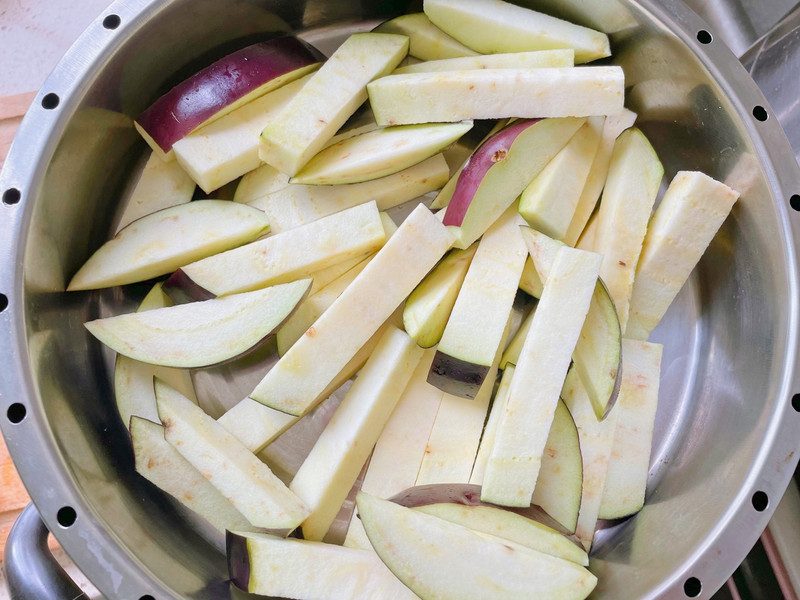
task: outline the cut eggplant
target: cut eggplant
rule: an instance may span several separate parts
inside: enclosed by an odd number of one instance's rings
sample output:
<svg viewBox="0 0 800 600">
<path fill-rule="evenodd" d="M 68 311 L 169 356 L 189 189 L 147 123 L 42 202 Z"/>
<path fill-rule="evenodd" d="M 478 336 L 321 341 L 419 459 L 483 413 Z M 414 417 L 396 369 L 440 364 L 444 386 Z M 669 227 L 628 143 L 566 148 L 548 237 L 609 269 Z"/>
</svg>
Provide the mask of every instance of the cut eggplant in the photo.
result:
<svg viewBox="0 0 800 600">
<path fill-rule="evenodd" d="M 599 278 L 592 298 L 589 311 L 573 356 L 573 368 L 578 374 L 588 394 L 597 418 L 601 420 L 607 416 L 617 399 L 621 382 L 619 374 L 622 362 L 622 337 L 615 307 L 608 290 Z"/>
<path fill-rule="evenodd" d="M 384 498 L 388 498 L 414 486 L 420 467 L 427 450 L 427 443 L 444 393 L 427 383 L 427 375 L 435 351 L 429 348 L 424 353 L 390 418 L 377 441 L 361 486 L 362 491 Z M 372 549 L 359 519 L 353 515 L 344 544 L 351 547 Z"/>
<path fill-rule="evenodd" d="M 500 368 L 504 369 L 517 364 L 520 355 L 536 309 L 535 303 L 530 311 L 526 316 L 515 335 L 504 352 L 500 364 Z"/>
<path fill-rule="evenodd" d="M 289 186 L 289 181 L 290 177 L 272 166 L 267 164 L 262 163 L 259 167 L 252 170 L 243 175 L 238 184 L 235 192 L 233 201 L 248 204 L 272 193 L 283 189 Z"/>
<path fill-rule="evenodd" d="M 196 397 L 190 370 L 170 368 L 141 362 L 118 353 L 116 360 L 114 372 L 114 394 L 117 407 L 123 423 L 129 427 L 131 416 L 136 415 L 157 423 L 158 417 L 153 382 L 156 376 L 196 403 Z M 174 305 L 167 295 L 163 293 L 161 283 L 156 283 L 139 305 L 137 312 L 142 312 Z"/>
<path fill-rule="evenodd" d="M 472 0 L 465 2 L 458 0 L 424 0 L 424 11 L 431 21 L 447 33 L 474 50 L 484 54 L 504 52 L 518 52 L 559 48 L 574 48 L 576 64 L 610 56 L 609 37 L 603 33 L 499 0 Z"/>
<path fill-rule="evenodd" d="M 334 279 L 323 284 L 323 280 L 327 279 L 328 272 L 313 275 L 315 284 L 319 285 L 318 289 L 312 284 L 312 292 L 300 305 L 279 330 L 277 334 L 278 353 L 281 357 L 298 340 L 344 291 L 368 264 L 376 254 L 371 254 L 366 257 Z M 396 232 L 397 227 L 386 213 L 381 213 L 387 240 Z"/>
<path fill-rule="evenodd" d="M 292 177 L 317 153 L 366 99 L 366 85 L 373 79 L 392 71 L 408 53 L 408 37 L 399 35 L 375 33 L 357 33 L 350 36 L 312 77 L 303 89 L 262 132 L 259 153 L 260 159 Z"/>
<path fill-rule="evenodd" d="M 469 482 L 478 486 L 482 485 L 486 467 L 495 439 L 498 426 L 505 408 L 514 371 L 514 364 L 506 364 L 502 377 L 493 398 L 490 411 L 480 441 L 479 447 L 470 477 Z"/>
<path fill-rule="evenodd" d="M 248 291 L 305 277 L 325 267 L 373 252 L 383 245 L 386 235 L 382 220 L 374 201 L 329 216 L 308 224 L 184 266 L 165 283 L 165 290 L 171 295 L 169 288 L 185 288 L 193 286 L 217 296 Z M 189 294 L 197 293 L 189 289 Z"/>
<path fill-rule="evenodd" d="M 530 504 L 541 464 L 541 458 L 570 361 L 590 304 L 602 258 L 598 255 L 563 246 L 559 251 L 548 278 L 519 359 L 512 381 L 506 408 L 498 428 L 494 445 L 486 467 L 481 497 L 483 501 L 510 506 L 526 506 Z"/>
<path fill-rule="evenodd" d="M 258 453 L 301 418 L 269 407 L 248 397 L 240 401 L 219 418 L 218 422 L 254 453 Z M 341 369 L 311 404 L 312 408 L 326 399 L 343 384 L 354 376 L 365 363 L 388 327 L 401 325 L 399 315 L 392 315 Z"/>
<path fill-rule="evenodd" d="M 452 244 L 451 234 L 424 205 L 419 205 L 405 220 L 398 230 L 346 290 L 266 375 L 251 394 L 251 398 L 274 408 L 296 415 L 304 414 L 313 404 L 317 397 L 333 378 L 442 257 Z"/>
<path fill-rule="evenodd" d="M 650 464 L 655 417 L 657 411 L 661 361 L 663 347 L 659 344 L 626 339 L 623 343 L 623 373 L 619 399 L 616 407 L 617 419 L 610 459 L 598 515 L 602 519 L 614 519 L 626 517 L 636 513 L 643 507 Z"/>
<path fill-rule="evenodd" d="M 559 400 L 556 408 L 544 451 L 541 457 L 541 465 L 532 499 L 532 503 L 542 508 L 568 531 L 575 531 L 578 520 L 582 494 L 583 475 L 582 450 L 575 421 L 563 401 Z"/>
<path fill-rule="evenodd" d="M 573 368 L 582 380 L 598 419 L 603 419 L 613 405 L 619 390 L 620 379 L 618 375 L 621 361 L 621 333 L 617 313 L 609 292 L 600 278 L 595 287 L 588 313 L 573 355 Z M 564 245 L 532 229 L 523 228 L 522 233 L 541 279 L 546 281 L 557 253 Z"/>
<path fill-rule="evenodd" d="M 116 230 L 118 232 L 135 220 L 163 209 L 191 201 L 195 189 L 195 183 L 177 162 L 172 161 L 168 162 L 163 161 L 155 152 L 151 152 L 142 172 L 135 186 L 128 199 Z"/>
<path fill-rule="evenodd" d="M 166 274 L 192 262 L 241 245 L 256 239 L 268 230 L 269 225 L 264 214 L 256 209 L 247 206 L 220 200 L 200 200 L 164 209 L 144 217 L 130 224 L 97 250 L 73 277 L 68 287 L 69 291 L 103 288 L 143 281 Z"/>
<path fill-rule="evenodd" d="M 513 68 L 548 68 L 571 67 L 574 63 L 574 51 L 570 49 L 560 49 L 529 52 L 484 55 L 480 56 L 432 60 L 413 65 L 401 67 L 395 70 L 392 74 L 451 71 L 458 71 L 474 69 Z"/>
<path fill-rule="evenodd" d="M 271 336 L 305 296 L 312 281 L 307 279 L 241 294 L 199 302 L 99 319 L 85 323 L 86 328 L 103 343 L 119 353 L 142 362 L 172 367 L 192 368 L 214 365 L 240 356 Z"/>
<path fill-rule="evenodd" d="M 386 422 L 389 418 L 422 356 L 422 351 L 405 332 L 390 326 L 378 343 L 373 353 L 325 427 L 291 482 L 290 489 L 300 497 L 312 511 L 301 525 L 304 539 L 322 541 L 361 471 Z"/>
<path fill-rule="evenodd" d="M 576 118 L 515 122 L 484 142 L 472 156 L 459 177 L 451 200 L 447 206 L 443 223 L 456 228 L 457 240 L 455 246 L 463 249 L 475 242 L 503 213 L 514 202 L 529 183 L 564 146 L 585 121 Z"/>
<path fill-rule="evenodd" d="M 369 263 L 374 254 L 364 259 L 332 282 L 304 300 L 295 311 L 277 332 L 277 349 L 280 356 L 284 355 L 296 341 L 300 339 L 307 330 L 344 291 Z"/>
<path fill-rule="evenodd" d="M 622 133 L 616 141 L 598 214 L 597 234 L 592 249 L 604 256 L 600 275 L 608 289 L 619 316 L 621 330 L 624 336 L 629 314 L 629 305 L 636 270 L 651 213 L 656 199 L 664 172 L 663 167 L 650 143 L 640 130 L 632 128 Z"/>
<path fill-rule="evenodd" d="M 372 551 L 344 547 L 319 542 L 296 539 L 283 539 L 275 536 L 231 531 L 227 536 L 228 567 L 232 583 L 241 590 L 266 597 L 326 600 L 413 600 L 417 597 L 392 574 Z"/>
<path fill-rule="evenodd" d="M 488 410 L 497 370 L 495 366 L 489 370 L 489 375 L 474 399 L 466 399 L 446 393 L 442 394 L 436 417 L 429 435 L 425 453 L 414 485 L 424 485 L 468 481 L 474 464 Z"/>
<path fill-rule="evenodd" d="M 517 211 L 517 205 L 512 205 L 495 224 L 491 226 L 479 243 L 439 343 L 428 381 L 448 393 L 466 398 L 474 398 L 494 361 L 498 351 L 502 352 L 501 343 L 513 305 L 523 267 L 528 254 L 519 227 L 524 221 Z"/>
<path fill-rule="evenodd" d="M 676 175 L 650 221 L 637 268 L 631 296 L 630 317 L 625 335 L 630 338 L 645 340 L 657 325 L 726 218 L 739 196 L 738 192 L 702 173 L 682 171 Z"/>
<path fill-rule="evenodd" d="M 604 67 L 516 69 L 486 69 L 392 75 L 378 79 L 367 86 L 371 106 L 378 124 L 384 126 L 483 119 L 565 117 L 582 117 L 620 114 L 624 109 L 624 74 L 619 66 Z"/>
<path fill-rule="evenodd" d="M 429 436 L 426 450 L 415 485 L 420 486 L 443 483 L 468 482 L 474 469 L 485 424 L 496 382 L 502 351 L 509 335 L 512 317 L 509 316 L 501 338 L 499 347 L 483 382 L 472 400 L 446 393 L 442 395 L 434 424 Z"/>
<path fill-rule="evenodd" d="M 155 386 L 159 415 L 164 426 L 166 440 L 242 513 L 255 526 L 287 533 L 295 529 L 309 514 L 309 509 L 270 471 L 268 467 L 199 407 L 162 382 L 156 380 Z"/>
<path fill-rule="evenodd" d="M 447 182 L 434 199 L 430 206 L 431 210 L 436 210 L 444 208 L 448 206 L 456 187 L 457 183 L 462 171 L 470 161 L 471 156 L 467 156 L 461 163 Z M 495 122 L 491 128 L 477 143 L 472 151 L 473 152 L 485 142 L 504 129 L 512 119 L 502 119 Z"/>
<path fill-rule="evenodd" d="M 472 260 L 477 249 L 477 243 L 464 250 L 455 250 L 446 256 L 436 267 L 415 289 L 409 296 L 406 302 L 403 314 L 404 328 L 421 347 L 428 348 L 436 345 L 440 340 Z"/>
<path fill-rule="evenodd" d="M 334 185 L 326 186 L 290 184 L 283 188 L 253 200 L 250 205 L 265 212 L 269 221 L 271 232 L 278 233 L 289 230 L 352 207 L 374 200 L 379 210 L 384 211 L 440 188 L 448 180 L 449 170 L 443 154 L 438 154 L 415 165 L 390 175 L 373 180 L 346 185 Z"/>
<path fill-rule="evenodd" d="M 543 290 L 543 284 L 540 277 L 535 268 L 532 258 L 528 257 L 524 266 L 519 286 L 522 291 L 537 299 L 540 298 Z"/>
<path fill-rule="evenodd" d="M 575 246 L 595 209 L 605 184 L 615 140 L 626 129 L 632 127 L 638 115 L 625 108 L 619 115 L 609 116 L 605 118 L 600 142 L 572 219 L 563 240 L 567 245 Z"/>
<path fill-rule="evenodd" d="M 314 294 L 318 292 L 373 255 L 373 253 L 362 256 L 359 256 L 321 269 L 309 274 L 313 281 L 309 295 Z M 381 213 L 382 220 L 387 238 L 395 231 L 397 227 L 393 222 L 389 225 L 390 220 L 385 213 Z"/>
<path fill-rule="evenodd" d="M 572 220 L 599 144 L 603 118 L 592 117 L 582 126 L 569 142 L 548 164 L 525 189 L 520 198 L 519 211 L 531 227 L 557 240 L 562 240 L 565 236 Z"/>
<path fill-rule="evenodd" d="M 498 537 L 478 533 L 454 523 L 362 493 L 357 496 L 358 510 L 370 541 L 381 559 L 393 573 L 423 600 L 460 600 L 477 597 L 487 600 L 538 600 L 545 598 L 556 600 L 584 600 L 595 587 L 597 579 L 587 569 L 573 562 L 551 556 Z M 458 560 L 453 560 L 453 549 L 458 549 Z"/>
<path fill-rule="evenodd" d="M 174 144 L 173 149 L 178 163 L 205 192 L 209 193 L 262 165 L 258 155 L 260 133 L 302 88 L 312 75 L 308 74 L 240 107 L 219 119 L 189 134 Z"/>
<path fill-rule="evenodd" d="M 321 185 L 351 184 L 382 178 L 419 163 L 443 150 L 473 127 L 471 120 L 460 123 L 444 123 L 388 127 L 351 137 L 326 148 L 313 157 L 289 182 L 296 184 Z"/>
<path fill-rule="evenodd" d="M 163 426 L 134 415 L 130 421 L 130 429 L 135 468 L 138 473 L 182 504 L 205 519 L 216 529 L 222 533 L 229 529 L 246 530 L 252 527 L 249 521 L 190 463 L 166 440 Z"/>
<path fill-rule="evenodd" d="M 599 221 L 597 211 L 590 218 L 585 228 L 581 234 L 575 247 L 585 250 L 590 251 L 594 248 L 596 241 Z"/>
<path fill-rule="evenodd" d="M 442 187 L 449 177 L 449 169 L 443 155 L 439 154 L 400 172 L 380 179 L 347 186 L 309 186 L 288 184 L 290 177 L 269 165 L 263 165 L 242 177 L 235 194 L 234 201 L 253 205 L 269 214 L 272 232 L 282 231 L 370 200 L 376 200 L 381 211 Z M 292 208 L 286 211 L 291 215 L 284 220 L 279 209 L 282 204 Z"/>
<path fill-rule="evenodd" d="M 191 132 L 268 92 L 301 77 L 318 67 L 324 56 L 308 44 L 294 37 L 286 36 L 251 45 L 226 56 L 212 64 L 176 86 L 157 100 L 135 120 L 136 128 L 152 148 L 166 159 L 170 158 L 173 144 Z"/>
<path fill-rule="evenodd" d="M 616 429 L 616 421 L 617 411 L 612 410 L 604 421 L 598 420 L 589 397 L 577 373 L 571 371 L 567 376 L 562 393 L 562 397 L 574 420 L 578 431 L 583 462 L 583 482 L 580 501 L 580 509 L 574 533 L 587 551 L 591 548 L 594 536 Z"/>
<path fill-rule="evenodd" d="M 431 210 L 445 209 L 449 204 L 451 200 L 464 165 L 463 165 L 456 170 L 456 171 L 448 180 L 436 196 L 430 206 Z"/>
<path fill-rule="evenodd" d="M 409 37 L 409 55 L 425 61 L 471 56 L 479 54 L 455 40 L 433 24 L 424 13 L 414 13 L 400 16 L 385 22 L 372 30 L 377 33 L 387 33 L 404 35 Z"/>
<path fill-rule="evenodd" d="M 585 551 L 565 536 L 545 525 L 517 514 L 510 511 L 488 506 L 471 506 L 452 503 L 440 503 L 417 507 L 413 509 L 466 527 L 471 530 L 503 538 L 540 552 L 570 561 L 583 566 L 588 566 L 589 559 Z"/>
</svg>

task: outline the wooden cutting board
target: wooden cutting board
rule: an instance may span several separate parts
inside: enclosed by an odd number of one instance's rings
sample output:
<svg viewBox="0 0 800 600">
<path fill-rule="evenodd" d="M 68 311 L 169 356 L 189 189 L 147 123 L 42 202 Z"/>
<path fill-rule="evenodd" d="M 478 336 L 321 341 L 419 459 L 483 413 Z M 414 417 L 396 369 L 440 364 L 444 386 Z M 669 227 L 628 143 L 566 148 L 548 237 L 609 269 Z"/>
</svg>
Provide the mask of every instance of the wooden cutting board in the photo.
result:
<svg viewBox="0 0 800 600">
<path fill-rule="evenodd" d="M 0 168 L 6 157 L 12 141 L 18 127 L 25 113 L 29 107 L 37 92 L 28 92 L 16 95 L 0 97 Z"/>
<path fill-rule="evenodd" d="M 2 563 L 7 536 L 18 515 L 30 501 L 29 497 L 10 458 L 4 439 L 0 435 L 0 561 Z M 37 92 L 31 92 L 10 96 L 0 97 L 0 168 L 2 167 L 14 136 L 23 117 L 35 96 Z M 51 535 L 51 547 L 57 546 Z"/>
</svg>

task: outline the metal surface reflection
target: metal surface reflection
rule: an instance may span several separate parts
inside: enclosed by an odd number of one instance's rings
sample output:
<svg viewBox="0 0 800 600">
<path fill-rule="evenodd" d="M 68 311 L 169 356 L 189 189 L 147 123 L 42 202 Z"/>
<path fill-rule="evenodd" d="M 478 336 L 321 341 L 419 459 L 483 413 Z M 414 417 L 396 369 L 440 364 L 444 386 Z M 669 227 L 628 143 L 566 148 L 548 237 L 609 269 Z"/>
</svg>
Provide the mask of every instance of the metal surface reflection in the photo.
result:
<svg viewBox="0 0 800 600">
<path fill-rule="evenodd" d="M 780 22 L 775 28 L 756 43 L 742 57 L 742 61 L 758 85 L 767 94 L 776 117 L 782 125 L 793 148 L 796 157 L 800 162 L 800 103 L 797 92 L 797 83 L 800 78 L 800 4 Z"/>
<path fill-rule="evenodd" d="M 94 583 L 110 598 L 228 598 L 225 562 L 215 535 L 134 473 L 127 435 L 110 402 L 112 356 L 87 335 L 82 322 L 102 314 L 130 309 L 144 288 L 69 294 L 60 291 L 73 272 L 109 234 L 125 183 L 146 150 L 127 123 L 180 77 L 263 31 L 271 35 L 291 27 L 318 28 L 306 36 L 323 46 L 411 5 L 405 2 L 248 2 L 241 0 L 134 0 L 113 6 L 122 23 L 111 35 L 96 22 L 47 81 L 45 91 L 60 94 L 57 112 L 34 109 L 26 119 L 0 179 L 0 190 L 15 187 L 22 191 L 22 203 L 6 209 L 6 226 L 0 234 L 0 289 L 11 301 L 0 322 L 0 339 L 14 351 L 0 377 L 2 402 L 25 401 L 30 417 L 18 425 L 2 424 L 12 455 L 46 522 L 55 529 L 58 508 L 73 505 L 79 517 L 74 528 L 58 529 L 58 539 Z M 787 198 L 800 190 L 799 170 L 775 119 L 756 123 L 751 110 L 765 100 L 734 56 L 721 44 L 701 44 L 696 33 L 707 26 L 676 0 L 524 2 L 610 31 L 616 61 L 626 66 L 632 101 L 641 114 L 640 124 L 663 160 L 668 178 L 681 169 L 698 169 L 741 186 L 743 197 L 654 337 L 667 347 L 648 504 L 637 517 L 608 529 L 600 538 L 592 566 L 602 579 L 594 598 L 683 598 L 686 578 L 699 578 L 705 599 L 731 574 L 766 523 L 770 511 L 754 514 L 749 497 L 756 488 L 778 497 L 788 481 L 798 443 L 789 392 L 800 389 L 795 373 L 798 293 L 796 239 L 799 219 L 788 211 Z M 208 395 L 229 384 L 229 398 L 201 398 L 216 410 L 239 397 L 253 371 L 224 369 L 203 376 Z M 272 459 L 290 473 L 296 456 L 288 438 L 274 448 Z"/>
</svg>

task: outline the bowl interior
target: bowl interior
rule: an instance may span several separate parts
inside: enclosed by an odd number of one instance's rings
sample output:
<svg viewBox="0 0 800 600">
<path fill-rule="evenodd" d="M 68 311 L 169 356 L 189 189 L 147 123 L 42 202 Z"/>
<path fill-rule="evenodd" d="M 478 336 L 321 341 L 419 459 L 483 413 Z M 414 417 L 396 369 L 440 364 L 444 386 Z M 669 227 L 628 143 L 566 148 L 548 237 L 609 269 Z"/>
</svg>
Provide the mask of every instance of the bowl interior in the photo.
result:
<svg viewBox="0 0 800 600">
<path fill-rule="evenodd" d="M 164 4 L 141 2 L 111 7 L 123 20 L 86 67 L 69 54 L 48 84 L 70 75 L 76 82 L 62 101 L 51 156 L 26 193 L 19 239 L 27 372 L 45 423 L 77 499 L 61 498 L 45 478 L 22 472 L 33 496 L 44 506 L 79 503 L 77 526 L 56 533 L 76 561 L 109 597 L 218 598 L 229 595 L 224 557 L 216 534 L 134 473 L 129 439 L 113 403 L 113 356 L 88 335 L 81 323 L 96 317 L 132 309 L 148 288 L 145 284 L 85 294 L 61 292 L 74 272 L 108 237 L 147 148 L 132 128 L 132 119 L 172 85 L 212 60 L 269 32 L 297 29 L 328 54 L 350 31 L 367 29 L 380 18 L 421 8 L 418 4 L 387 0 L 371 2 L 175 0 Z M 592 568 L 601 576 L 595 598 L 682 597 L 685 576 L 699 576 L 709 595 L 731 572 L 760 532 L 758 514 L 741 524 L 742 549 L 719 547 L 717 535 L 752 492 L 753 477 L 777 412 L 782 409 L 793 335 L 793 255 L 783 206 L 777 201 L 760 139 L 728 68 L 717 68 L 709 53 L 731 59 L 722 48 L 707 53 L 693 38 L 691 14 L 678 31 L 671 19 L 688 13 L 678 4 L 665 9 L 616 0 L 592 2 L 541 0 L 528 5 L 610 33 L 614 55 L 608 62 L 625 66 L 629 108 L 639 113 L 638 125 L 652 142 L 664 164 L 667 183 L 678 170 L 700 170 L 739 189 L 743 196 L 652 339 L 665 343 L 660 399 L 647 505 L 639 515 L 623 523 L 609 523 L 599 535 Z M 260 378 L 270 348 L 247 361 L 194 375 L 202 402 L 212 414 L 244 396 Z M 107 536 L 94 547 L 81 532 L 82 520 L 99 526 Z M 696 559 L 711 546 L 722 556 L 717 566 L 696 566 Z"/>
</svg>

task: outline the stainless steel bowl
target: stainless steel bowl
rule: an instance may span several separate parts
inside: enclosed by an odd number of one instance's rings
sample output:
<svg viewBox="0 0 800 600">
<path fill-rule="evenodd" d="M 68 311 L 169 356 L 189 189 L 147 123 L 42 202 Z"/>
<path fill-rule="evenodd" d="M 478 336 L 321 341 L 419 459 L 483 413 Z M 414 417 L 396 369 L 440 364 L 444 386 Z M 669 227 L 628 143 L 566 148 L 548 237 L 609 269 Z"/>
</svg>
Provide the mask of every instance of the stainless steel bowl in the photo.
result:
<svg viewBox="0 0 800 600">
<path fill-rule="evenodd" d="M 103 313 L 123 310 L 144 291 L 136 286 L 93 293 L 64 293 L 65 282 L 109 234 L 127 184 L 145 150 L 130 121 L 167 87 L 234 47 L 285 22 L 329 52 L 346 33 L 370 27 L 378 19 L 420 7 L 400 1 L 132 0 L 117 2 L 86 31 L 51 75 L 24 121 L 0 177 L 3 225 L 0 234 L 0 291 L 9 302 L 0 315 L 0 336 L 7 360 L 0 374 L 0 424 L 14 461 L 42 517 L 75 562 L 108 598 L 227 598 L 230 593 L 220 540 L 134 472 L 128 438 L 113 405 L 109 354 L 87 334 L 81 323 Z M 796 370 L 798 334 L 798 218 L 789 201 L 800 192 L 800 177 L 794 155 L 765 98 L 732 53 L 723 44 L 698 33 L 709 28 L 678 0 L 528 1 L 530 5 L 611 33 L 614 60 L 627 68 L 630 103 L 664 163 L 668 180 L 678 169 L 698 169 L 741 188 L 743 196 L 653 338 L 665 343 L 661 396 L 647 505 L 632 520 L 608 526 L 599 536 L 591 567 L 601 578 L 593 599 L 709 598 L 739 564 L 764 527 L 797 464 L 800 420 L 800 381 Z"/>
</svg>

